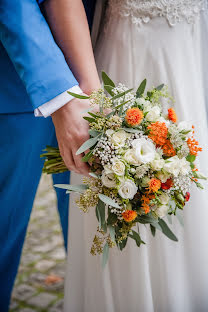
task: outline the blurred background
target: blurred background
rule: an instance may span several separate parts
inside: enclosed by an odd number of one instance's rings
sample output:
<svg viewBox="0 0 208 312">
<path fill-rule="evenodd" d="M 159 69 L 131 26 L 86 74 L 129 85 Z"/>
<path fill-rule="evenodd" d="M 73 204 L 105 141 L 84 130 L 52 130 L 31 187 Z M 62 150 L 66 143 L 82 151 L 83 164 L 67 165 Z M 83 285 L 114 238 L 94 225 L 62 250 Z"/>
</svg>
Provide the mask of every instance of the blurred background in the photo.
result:
<svg viewBox="0 0 208 312">
<path fill-rule="evenodd" d="M 34 204 L 32 213 L 22 254 L 21 261 L 12 296 L 10 311 L 33 312 L 59 312 L 63 311 L 63 295 L 65 267 L 65 263 L 66 257 L 65 252 L 59 219 L 56 207 L 56 197 L 52 185 L 51 177 L 46 175 L 42 175 L 37 194 Z"/>
</svg>

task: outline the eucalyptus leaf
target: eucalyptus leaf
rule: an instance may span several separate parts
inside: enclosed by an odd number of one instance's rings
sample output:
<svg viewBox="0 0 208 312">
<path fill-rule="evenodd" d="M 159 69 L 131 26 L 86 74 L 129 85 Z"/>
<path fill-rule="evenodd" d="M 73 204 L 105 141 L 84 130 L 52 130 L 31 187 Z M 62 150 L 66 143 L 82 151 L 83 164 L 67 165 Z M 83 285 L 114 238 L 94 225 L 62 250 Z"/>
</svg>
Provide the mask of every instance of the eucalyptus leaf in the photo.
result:
<svg viewBox="0 0 208 312">
<path fill-rule="evenodd" d="M 67 92 L 67 93 L 76 98 L 81 99 L 88 99 L 91 97 L 87 96 L 78 94 L 68 91 Z"/>
<path fill-rule="evenodd" d="M 92 138 L 83 143 L 81 147 L 77 150 L 76 155 L 78 155 L 84 152 L 96 144 L 100 136 L 101 135 L 96 136 L 98 137 Z"/>
<path fill-rule="evenodd" d="M 166 223 L 163 219 L 159 219 L 159 221 L 158 222 L 162 230 L 163 234 L 167 236 L 170 239 L 174 241 L 178 241 L 177 237 L 175 235 L 170 229 Z"/>
<path fill-rule="evenodd" d="M 81 193 L 89 188 L 87 185 L 83 184 L 77 185 L 61 184 L 56 184 L 53 186 L 61 189 L 69 190 L 67 191 L 77 192 Z"/>
<path fill-rule="evenodd" d="M 91 130 L 88 130 L 89 135 L 93 137 L 95 137 L 101 134 L 101 132 L 93 129 L 89 129 Z"/>
<path fill-rule="evenodd" d="M 97 205 L 96 208 L 97 214 L 98 212 L 100 226 L 102 227 L 102 226 L 105 222 L 105 204 L 100 200 L 99 200 Z"/>
<path fill-rule="evenodd" d="M 96 174 L 94 172 L 90 172 L 89 174 L 91 177 L 99 179 L 100 177 Z"/>
<path fill-rule="evenodd" d="M 140 247 L 140 246 L 142 242 L 141 238 L 139 234 L 140 233 L 135 232 L 137 231 L 132 230 L 132 234 L 128 234 L 130 235 L 128 236 L 135 240 L 137 246 Z"/>
<path fill-rule="evenodd" d="M 88 112 L 89 115 L 95 118 L 102 118 L 102 117 L 91 112 Z"/>
<path fill-rule="evenodd" d="M 116 208 L 120 208 L 120 207 L 114 200 L 107 196 L 103 194 L 99 194 L 99 199 L 103 202 L 109 206 L 115 207 Z"/>
<path fill-rule="evenodd" d="M 82 118 L 84 119 L 90 123 L 95 122 L 96 122 L 96 119 L 91 117 L 85 116 Z"/>
<path fill-rule="evenodd" d="M 102 72 L 102 80 L 105 86 L 106 85 L 111 86 L 111 87 L 115 87 L 115 84 L 110 78 L 103 70 Z"/>
<path fill-rule="evenodd" d="M 110 235 L 112 241 L 115 242 L 115 227 L 114 227 L 111 225 L 108 226 Z"/>
<path fill-rule="evenodd" d="M 155 225 L 154 227 L 151 223 L 150 225 L 150 229 L 153 236 L 154 238 L 156 234 L 156 230 Z"/>
<path fill-rule="evenodd" d="M 105 268 L 106 265 L 108 260 L 109 254 L 109 247 L 108 243 L 106 243 L 103 249 L 102 262 L 102 268 Z"/>
<path fill-rule="evenodd" d="M 136 97 L 138 98 L 142 96 L 145 90 L 147 81 L 148 80 L 144 79 L 139 86 L 136 92 Z"/>
</svg>

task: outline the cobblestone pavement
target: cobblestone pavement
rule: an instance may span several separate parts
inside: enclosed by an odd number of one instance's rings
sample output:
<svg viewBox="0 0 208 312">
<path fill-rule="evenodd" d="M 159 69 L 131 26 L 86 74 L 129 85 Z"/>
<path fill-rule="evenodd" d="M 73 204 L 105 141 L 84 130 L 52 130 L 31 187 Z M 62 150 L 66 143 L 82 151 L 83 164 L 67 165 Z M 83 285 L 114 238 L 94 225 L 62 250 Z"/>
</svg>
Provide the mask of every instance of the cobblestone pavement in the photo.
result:
<svg viewBox="0 0 208 312">
<path fill-rule="evenodd" d="M 25 242 L 18 274 L 13 292 L 11 301 L 10 312 L 59 312 L 63 311 L 63 295 L 65 268 L 65 253 L 59 220 L 56 208 L 56 199 L 55 194 L 52 188 L 52 183 L 49 176 L 43 176 L 40 183 L 37 196 L 35 201 Z"/>
</svg>

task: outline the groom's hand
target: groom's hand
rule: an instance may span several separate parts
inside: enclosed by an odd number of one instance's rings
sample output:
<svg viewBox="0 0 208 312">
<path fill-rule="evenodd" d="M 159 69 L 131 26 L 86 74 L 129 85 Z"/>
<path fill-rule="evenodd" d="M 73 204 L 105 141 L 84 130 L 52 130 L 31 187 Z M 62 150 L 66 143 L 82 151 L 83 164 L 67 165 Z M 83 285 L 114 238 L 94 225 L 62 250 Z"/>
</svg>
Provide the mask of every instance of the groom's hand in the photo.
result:
<svg viewBox="0 0 208 312">
<path fill-rule="evenodd" d="M 81 145 L 89 138 L 88 130 L 89 130 L 88 122 L 83 119 L 84 113 L 82 113 L 90 107 L 90 102 L 87 100 L 74 99 L 52 114 L 52 119 L 54 124 L 60 152 L 65 164 L 68 168 L 70 170 L 84 175 L 88 175 L 89 171 L 89 165 L 81 160 L 84 155 L 76 155 L 76 152 Z"/>
</svg>

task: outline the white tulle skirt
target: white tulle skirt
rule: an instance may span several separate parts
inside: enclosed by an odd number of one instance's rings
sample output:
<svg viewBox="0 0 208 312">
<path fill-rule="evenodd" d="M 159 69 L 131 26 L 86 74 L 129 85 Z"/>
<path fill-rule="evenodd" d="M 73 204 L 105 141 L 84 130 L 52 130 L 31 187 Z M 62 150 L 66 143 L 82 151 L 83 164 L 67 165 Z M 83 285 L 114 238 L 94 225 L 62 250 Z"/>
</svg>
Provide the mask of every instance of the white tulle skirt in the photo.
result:
<svg viewBox="0 0 208 312">
<path fill-rule="evenodd" d="M 102 270 L 99 257 L 90 255 L 90 247 L 98 224 L 93 210 L 88 214 L 83 214 L 75 204 L 73 194 L 70 201 L 69 249 L 65 293 L 65 312 L 194 312 L 208 312 L 208 192 L 193 188 L 190 201 L 184 209 L 184 228 L 182 228 L 177 219 L 173 219 L 172 229 L 179 239 L 177 243 L 170 240 L 158 232 L 155 239 L 151 236 L 149 228 L 141 227 L 141 237 L 147 244 L 138 249 L 133 241 L 129 240 L 126 249 L 122 252 L 115 249 L 110 252 L 110 258 L 106 269 Z M 199 159 L 199 168 L 208 175 L 207 165 L 208 159 L 207 147 L 208 143 L 208 131 L 204 96 L 202 59 L 200 21 L 193 26 L 185 22 L 172 27 L 168 25 L 166 20 L 162 18 L 154 18 L 148 23 L 136 28 L 127 17 L 109 21 L 107 29 L 100 36 L 96 49 L 96 59 L 99 72 L 104 69 L 116 83 L 121 82 L 130 87 L 136 87 L 146 77 L 148 81 L 148 87 L 156 86 L 162 83 L 168 84 L 171 92 L 175 99 L 175 106 L 179 119 L 193 122 L 196 127 L 196 135 L 204 149 Z M 80 183 L 81 177 L 72 173 L 72 180 L 74 184 Z"/>
</svg>

